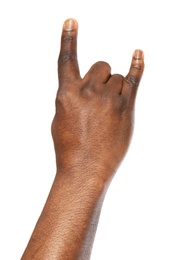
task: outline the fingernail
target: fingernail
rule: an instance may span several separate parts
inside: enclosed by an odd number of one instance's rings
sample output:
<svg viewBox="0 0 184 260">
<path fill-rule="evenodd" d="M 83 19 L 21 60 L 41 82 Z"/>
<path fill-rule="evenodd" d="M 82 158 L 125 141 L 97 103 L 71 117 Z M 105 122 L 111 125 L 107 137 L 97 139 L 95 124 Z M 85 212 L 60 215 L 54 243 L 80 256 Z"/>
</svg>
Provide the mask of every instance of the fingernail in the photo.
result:
<svg viewBox="0 0 184 260">
<path fill-rule="evenodd" d="M 134 59 L 142 59 L 144 54 L 143 55 L 143 51 L 138 49 L 136 50 L 135 50 L 133 55 L 134 57 Z"/>
<path fill-rule="evenodd" d="M 77 25 L 77 21 L 75 19 L 69 18 L 71 19 L 67 19 L 64 24 L 64 30 L 70 32 L 68 31 L 72 31 L 76 29 Z"/>
</svg>

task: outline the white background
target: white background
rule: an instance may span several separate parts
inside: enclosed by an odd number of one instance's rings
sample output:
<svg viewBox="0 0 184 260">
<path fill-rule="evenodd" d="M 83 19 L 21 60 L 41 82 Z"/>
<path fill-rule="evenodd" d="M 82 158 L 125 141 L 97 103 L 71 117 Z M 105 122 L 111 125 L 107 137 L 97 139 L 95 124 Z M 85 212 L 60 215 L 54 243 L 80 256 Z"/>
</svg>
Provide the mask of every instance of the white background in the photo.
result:
<svg viewBox="0 0 184 260">
<path fill-rule="evenodd" d="M 183 116 L 184 108 L 184 39 L 184 20 L 182 0 L 168 1 L 161 0 L 157 1 L 129 0 L 125 1 L 111 0 L 102 1 L 98 0 L 89 1 L 35 0 L 30 1 L 16 0 L 3 0 L 0 5 L 0 242 L 0 260 L 19 260 L 23 252 L 44 204 L 55 174 L 55 157 L 50 130 L 50 126 L 54 113 L 54 101 L 58 84 L 57 77 L 57 63 L 62 25 L 65 19 L 72 17 L 77 19 L 79 23 L 78 46 L 78 56 L 82 76 L 86 73 L 90 66 L 97 61 L 104 60 L 112 66 L 112 73 L 120 73 L 124 75 L 128 72 L 132 54 L 135 48 L 141 48 L 145 54 L 145 72 L 140 85 L 136 104 L 135 127 L 132 142 L 128 153 L 109 189 L 104 203 L 92 255 L 92 260 L 132 260 L 139 259 L 143 260 L 184 259 L 184 165 L 183 161 L 184 147 L 184 120 Z"/>
</svg>

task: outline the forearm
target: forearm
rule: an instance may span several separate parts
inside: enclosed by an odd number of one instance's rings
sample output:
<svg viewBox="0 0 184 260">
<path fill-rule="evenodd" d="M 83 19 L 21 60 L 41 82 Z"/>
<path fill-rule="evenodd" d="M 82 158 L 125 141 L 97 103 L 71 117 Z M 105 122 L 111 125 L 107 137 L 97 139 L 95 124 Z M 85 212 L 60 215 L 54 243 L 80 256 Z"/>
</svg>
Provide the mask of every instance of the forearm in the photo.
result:
<svg viewBox="0 0 184 260">
<path fill-rule="evenodd" d="M 129 145 L 132 133 L 133 125 L 134 104 L 137 90 L 144 68 L 144 57 L 142 51 L 136 50 L 133 55 L 130 69 L 126 77 L 117 74 L 111 75 L 111 69 L 108 63 L 102 62 L 95 63 L 82 79 L 81 79 L 77 57 L 77 37 L 78 25 L 76 21 L 72 19 L 67 19 L 64 23 L 61 40 L 61 48 L 58 63 L 58 70 L 59 86 L 56 98 L 56 111 L 54 119 L 52 123 L 52 133 L 56 155 L 56 166 L 58 171 L 43 211 L 34 230 L 29 243 L 21 259 L 24 260 L 89 260 L 92 246 L 104 197 L 109 183 L 125 155 Z"/>
<path fill-rule="evenodd" d="M 90 256 L 102 205 L 106 190 L 102 181 L 96 178 L 86 178 L 85 173 L 75 173 L 71 171 L 66 174 L 61 173 L 57 174 L 52 186 L 51 190 L 42 213 L 33 232 L 27 247 L 21 259 L 21 260 L 40 259 L 48 260 L 53 259 L 68 259 L 73 260 L 78 259 L 82 260 L 83 259 L 88 260 Z"/>
</svg>

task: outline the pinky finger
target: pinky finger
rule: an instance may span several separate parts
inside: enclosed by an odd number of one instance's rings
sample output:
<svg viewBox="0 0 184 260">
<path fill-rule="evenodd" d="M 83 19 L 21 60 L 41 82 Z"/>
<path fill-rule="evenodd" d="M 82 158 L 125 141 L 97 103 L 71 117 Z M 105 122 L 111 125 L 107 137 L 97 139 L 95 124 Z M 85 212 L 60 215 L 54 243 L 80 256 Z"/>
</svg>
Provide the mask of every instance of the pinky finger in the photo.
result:
<svg viewBox="0 0 184 260">
<path fill-rule="evenodd" d="M 133 95 L 135 97 L 136 92 L 142 76 L 144 69 L 144 56 L 143 51 L 139 50 L 135 50 L 133 54 L 132 60 L 131 64 L 130 69 L 127 75 L 124 79 L 124 82 L 122 90 L 122 94 L 128 95 L 130 97 Z"/>
</svg>

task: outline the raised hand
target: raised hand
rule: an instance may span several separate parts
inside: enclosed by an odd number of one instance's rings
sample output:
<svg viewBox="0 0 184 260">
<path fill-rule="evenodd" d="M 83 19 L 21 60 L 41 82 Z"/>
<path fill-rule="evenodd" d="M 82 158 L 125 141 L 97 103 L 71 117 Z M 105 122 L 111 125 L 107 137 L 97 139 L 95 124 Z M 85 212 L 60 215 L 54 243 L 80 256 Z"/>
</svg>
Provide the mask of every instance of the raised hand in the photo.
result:
<svg viewBox="0 0 184 260">
<path fill-rule="evenodd" d="M 90 170 L 90 175 L 96 174 L 106 181 L 115 172 L 126 152 L 130 142 L 133 126 L 134 110 L 134 106 L 137 90 L 144 68 L 143 52 L 139 49 L 134 52 L 129 72 L 126 77 L 118 74 L 111 75 L 111 70 L 110 65 L 105 62 L 97 62 L 92 66 L 83 79 L 80 76 L 77 55 L 77 32 L 78 28 L 77 21 L 69 18 L 64 25 L 61 40 L 61 50 L 59 55 L 58 64 L 59 87 L 56 99 L 56 114 L 53 121 L 52 127 L 52 131 L 55 147 L 58 172 L 66 168 L 77 167 L 81 168 L 85 167 L 86 171 Z"/>
<path fill-rule="evenodd" d="M 119 75 L 111 75 L 111 70 L 109 65 L 104 62 L 98 62 L 92 66 L 83 79 L 80 76 L 79 68 L 77 58 L 77 34 L 78 26 L 75 20 L 69 19 L 64 24 L 61 41 L 61 49 L 58 61 L 59 88 L 57 93 L 56 102 L 56 113 L 52 125 L 52 133 L 55 147 L 57 168 L 56 176 L 43 210 L 24 253 L 21 260 L 48 260 L 52 259 L 73 260 L 89 260 L 97 226 L 102 204 L 109 184 L 125 154 L 129 145 L 133 128 L 134 106 L 137 90 L 144 68 L 143 53 L 139 49 L 134 52 L 130 69 L 126 77 Z"/>
</svg>

